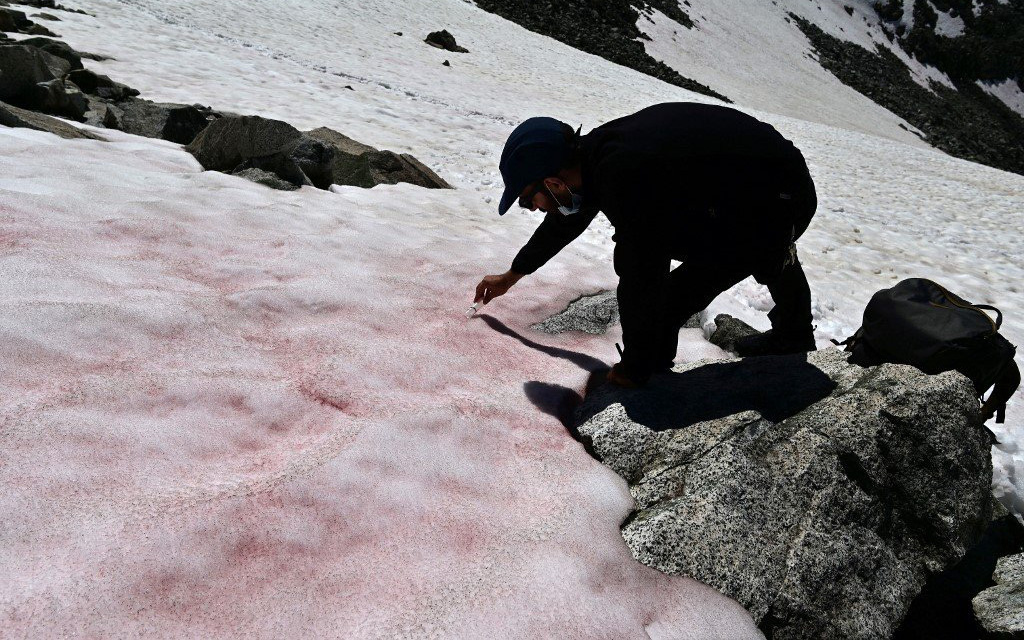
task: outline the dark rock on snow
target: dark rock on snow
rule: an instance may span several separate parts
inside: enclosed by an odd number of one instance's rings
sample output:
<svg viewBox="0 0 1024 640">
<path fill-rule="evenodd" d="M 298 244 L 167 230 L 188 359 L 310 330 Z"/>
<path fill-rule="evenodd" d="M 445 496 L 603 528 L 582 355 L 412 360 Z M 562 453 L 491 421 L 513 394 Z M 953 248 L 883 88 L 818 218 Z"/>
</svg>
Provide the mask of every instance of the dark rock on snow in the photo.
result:
<svg viewBox="0 0 1024 640">
<path fill-rule="evenodd" d="M 424 41 L 431 46 L 453 52 L 469 53 L 468 50 L 458 45 L 453 35 L 446 30 L 429 33 Z"/>
<path fill-rule="evenodd" d="M 742 321 L 725 314 L 721 314 L 715 317 L 716 330 L 710 336 L 709 341 L 718 346 L 724 350 L 734 352 L 736 341 L 759 332 Z"/>
<path fill-rule="evenodd" d="M 121 112 L 117 107 L 109 102 L 96 97 L 86 96 L 90 109 L 86 112 L 84 122 L 92 126 L 99 127 L 103 127 L 120 130 L 120 118 Z"/>
<path fill-rule="evenodd" d="M 180 144 L 189 144 L 215 119 L 222 117 L 220 114 L 200 105 L 165 105 L 167 109 L 167 117 L 161 132 L 161 137 L 166 140 Z"/>
<path fill-rule="evenodd" d="M 254 116 L 225 116 L 200 105 L 158 103 L 138 98 L 140 92 L 82 67 L 82 55 L 63 42 L 33 37 L 28 44 L 0 45 L 0 99 L 22 108 L 56 114 L 136 135 L 164 139 L 185 145 L 206 169 L 231 172 L 253 169 L 271 173 L 294 186 L 313 185 L 326 190 L 332 184 L 368 187 L 406 182 L 430 188 L 450 188 L 448 184 L 411 155 L 377 150 L 324 127 L 304 134 L 287 123 Z"/>
<path fill-rule="evenodd" d="M 9 32 L 17 32 L 25 30 L 31 27 L 34 23 L 28 19 L 25 13 L 17 10 L 6 8 L 0 8 L 0 31 Z"/>
<path fill-rule="evenodd" d="M 675 70 L 647 53 L 644 46 L 641 17 L 649 15 L 651 8 L 657 8 L 685 29 L 693 28 L 694 24 L 678 0 L 590 0 L 583 2 L 572 0 L 476 0 L 475 5 L 481 9 L 498 15 L 534 32 L 553 38 L 567 45 L 665 81 L 688 90 L 731 102 L 727 97 L 692 79 L 682 76 Z"/>
<path fill-rule="evenodd" d="M 256 168 L 249 168 L 238 171 L 233 174 L 256 183 L 264 185 L 277 190 L 295 190 L 300 187 L 279 178 L 276 174 Z"/>
<path fill-rule="evenodd" d="M 70 62 L 33 47 L 18 45 L 0 46 L 0 77 L 4 78 L 0 86 L 0 99 L 22 108 L 60 115 L 81 120 L 88 109 L 88 103 L 76 86 L 65 84 L 64 78 L 70 67 Z"/>
<path fill-rule="evenodd" d="M 83 69 L 82 58 L 84 56 L 62 41 L 41 37 L 33 37 L 21 40 L 18 44 L 37 48 L 50 54 L 65 60 L 70 63 L 70 70 Z"/>
<path fill-rule="evenodd" d="M 10 127 L 19 127 L 48 132 L 67 139 L 88 139 L 103 140 L 103 138 L 68 124 L 60 119 L 22 109 L 0 102 L 0 125 Z"/>
<path fill-rule="evenodd" d="M 68 79 L 81 89 L 85 93 L 116 102 L 140 95 L 139 91 L 114 81 L 105 75 L 95 73 L 89 70 L 79 68 L 69 72 Z"/>
<path fill-rule="evenodd" d="M 611 326 L 619 323 L 619 313 L 616 292 L 606 290 L 587 296 L 582 296 L 573 301 L 562 311 L 539 323 L 532 325 L 532 329 L 552 334 L 574 331 L 598 335 L 606 333 Z M 683 328 L 702 328 L 705 312 L 700 312 L 692 316 L 684 323 Z"/>
<path fill-rule="evenodd" d="M 370 188 L 379 184 L 397 184 L 401 182 L 408 183 L 428 188 L 451 188 L 448 184 L 431 170 L 411 155 L 376 149 L 353 140 L 342 134 L 324 127 L 305 133 L 307 137 L 327 144 L 335 149 L 330 168 L 331 179 L 334 184 L 356 186 Z"/>
<path fill-rule="evenodd" d="M 255 116 L 224 117 L 203 131 L 187 148 L 206 169 L 230 172 L 251 168 L 270 171 L 294 185 L 310 184 L 325 189 L 334 184 L 368 187 L 406 182 L 434 188 L 449 187 L 444 181 L 410 155 L 377 150 L 329 129 L 321 128 L 303 134 L 287 123 Z"/>
<path fill-rule="evenodd" d="M 18 0 L 18 4 L 29 6 L 40 9 L 46 9 L 57 10 L 85 15 L 92 15 L 80 9 L 72 9 L 57 3 L 53 0 Z"/>
<path fill-rule="evenodd" d="M 955 90 L 933 81 L 927 89 L 916 82 L 904 62 L 887 48 L 878 46 L 872 51 L 826 33 L 814 24 L 794 14 L 789 15 L 810 41 L 822 67 L 834 74 L 839 80 L 899 116 L 924 133 L 927 142 L 950 155 L 1024 175 L 1024 118 L 975 83 L 978 60 L 968 61 L 973 57 L 969 51 L 958 51 L 939 66 L 949 71 L 955 85 Z M 990 73 L 999 68 L 995 79 L 1018 76 L 1021 63 L 1021 8 L 992 2 L 977 5 L 984 11 L 1005 10 L 1011 13 L 1000 21 L 1005 26 L 978 44 L 985 53 L 979 53 Z M 937 38 L 955 48 L 970 38 Z M 916 37 L 898 41 L 914 54 Z M 961 62 L 971 68 L 970 78 L 958 73 Z M 970 16 L 972 12 L 969 4 L 962 15 Z M 1017 55 L 998 55 L 1015 50 Z M 927 3 L 917 2 L 922 9 Z"/>
<path fill-rule="evenodd" d="M 241 116 L 239 117 L 224 117 L 214 122 L 195 138 L 186 148 L 200 163 L 205 169 L 229 172 L 248 160 L 282 153 L 298 142 L 302 134 L 288 123 L 256 116 Z"/>
<path fill-rule="evenodd" d="M 285 153 L 276 153 L 269 155 L 251 158 L 237 166 L 231 173 L 237 173 L 245 170 L 254 169 L 271 173 L 292 185 L 296 189 L 302 186 L 315 186 L 291 156 Z"/>
<path fill-rule="evenodd" d="M 33 24 L 22 32 L 37 36 L 43 36 L 52 38 L 61 37 L 40 24 Z"/>
<path fill-rule="evenodd" d="M 51 21 L 62 21 L 59 17 L 43 12 L 36 14 L 32 17 Z"/>
<path fill-rule="evenodd" d="M 83 120 L 86 113 L 89 109 L 88 101 L 84 94 L 73 85 L 67 85 L 63 79 L 55 79 L 50 81 L 37 84 L 33 90 L 31 103 L 35 109 L 43 112 L 61 115 L 77 120 Z"/>
<path fill-rule="evenodd" d="M 115 103 L 116 110 L 107 109 L 104 121 L 105 126 L 118 129 L 131 134 L 167 140 L 181 144 L 192 143 L 199 133 L 206 129 L 212 119 L 216 119 L 220 115 L 204 107 L 171 103 L 159 103 L 137 98 L 131 98 Z"/>
<path fill-rule="evenodd" d="M 769 638 L 890 637 L 929 576 L 957 562 L 980 538 L 991 517 L 991 440 L 980 424 L 979 407 L 969 380 L 955 372 L 928 377 L 912 367 L 888 364 L 866 369 L 846 363 L 847 353 L 830 349 L 806 354 L 680 365 L 670 373 L 655 376 L 647 387 L 633 391 L 605 385 L 591 392 L 578 410 L 578 432 L 596 456 L 628 481 L 637 509 L 622 526 L 623 536 L 637 560 L 667 573 L 689 575 L 716 588 L 745 605 Z"/>
<path fill-rule="evenodd" d="M 11 102 L 31 101 L 35 86 L 39 83 L 62 78 L 70 69 L 69 62 L 33 47 L 17 45 L 0 46 L 0 77 L 4 78 L 0 86 L 0 100 Z"/>
</svg>

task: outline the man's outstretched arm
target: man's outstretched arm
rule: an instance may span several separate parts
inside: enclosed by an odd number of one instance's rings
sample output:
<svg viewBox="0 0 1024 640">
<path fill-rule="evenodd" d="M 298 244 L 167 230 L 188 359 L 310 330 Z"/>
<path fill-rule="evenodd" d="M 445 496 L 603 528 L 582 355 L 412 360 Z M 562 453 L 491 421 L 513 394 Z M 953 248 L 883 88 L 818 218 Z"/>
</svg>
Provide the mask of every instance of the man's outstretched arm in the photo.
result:
<svg viewBox="0 0 1024 640">
<path fill-rule="evenodd" d="M 541 267 L 581 234 L 598 214 L 596 210 L 584 210 L 574 215 L 564 216 L 559 213 L 548 213 L 527 243 L 518 253 L 511 266 L 512 271 L 523 274 L 531 274 Z"/>
<path fill-rule="evenodd" d="M 514 259 L 510 270 L 505 273 L 485 276 L 477 286 L 474 302 L 486 304 L 491 300 L 504 294 L 523 277 L 536 271 L 584 231 L 597 214 L 597 210 L 589 211 L 584 210 L 572 216 L 563 216 L 557 213 L 548 213 L 531 238 Z"/>
</svg>

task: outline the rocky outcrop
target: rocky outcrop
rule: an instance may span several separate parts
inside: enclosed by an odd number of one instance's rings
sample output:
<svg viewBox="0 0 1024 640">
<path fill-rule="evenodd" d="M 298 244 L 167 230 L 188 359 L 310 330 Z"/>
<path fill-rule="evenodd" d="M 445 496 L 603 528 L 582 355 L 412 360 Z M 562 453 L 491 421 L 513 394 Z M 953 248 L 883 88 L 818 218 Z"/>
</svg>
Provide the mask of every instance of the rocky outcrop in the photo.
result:
<svg viewBox="0 0 1024 640">
<path fill-rule="evenodd" d="M 167 140 L 181 144 L 189 144 L 213 121 L 221 115 L 201 105 L 189 105 L 170 103 L 159 103 L 137 98 L 128 98 L 120 101 L 108 101 L 103 122 L 104 126 L 117 129 L 134 135 Z M 122 91 L 127 88 L 114 82 L 115 86 L 110 88 L 101 86 L 96 89 L 97 93 Z M 97 78 L 109 80 L 104 75 Z M 94 105 L 94 109 L 98 109 L 98 105 Z"/>
<path fill-rule="evenodd" d="M 297 143 L 301 136 L 299 131 L 285 122 L 255 116 L 224 117 L 207 128 L 186 148 L 200 163 L 205 169 L 229 172 L 248 160 L 287 152 L 288 148 Z"/>
<path fill-rule="evenodd" d="M 20 11 L 0 6 L 0 31 L 7 32 L 18 32 L 27 34 L 53 37 L 57 37 L 57 35 L 41 25 L 35 23 L 27 17 L 25 13 Z"/>
<path fill-rule="evenodd" d="M 996 585 L 980 593 L 972 602 L 975 616 L 989 638 L 1024 639 L 1024 553 L 1002 558 L 998 562 L 993 577 Z"/>
<path fill-rule="evenodd" d="M 17 127 L 49 132 L 67 139 L 92 139 L 101 140 L 104 139 L 91 133 L 68 124 L 60 119 L 22 109 L 0 102 L 0 125 L 10 127 Z"/>
<path fill-rule="evenodd" d="M 34 47 L 19 45 L 2 45 L 0 49 L 0 76 L 4 81 L 0 85 L 0 99 L 25 109 L 65 116 L 81 120 L 88 109 L 88 102 L 77 87 L 66 84 L 64 79 L 70 68 L 70 62 Z"/>
<path fill-rule="evenodd" d="M 107 60 L 107 57 L 92 53 L 77 51 L 63 41 L 42 37 L 33 37 L 24 39 L 17 41 L 19 45 L 31 46 L 42 50 L 68 61 L 71 65 L 72 70 L 84 68 L 81 60 L 86 59 L 97 61 Z"/>
<path fill-rule="evenodd" d="M 224 117 L 203 131 L 187 148 L 206 169 L 230 172 L 252 169 L 267 171 L 296 186 L 312 185 L 326 190 L 332 184 L 372 187 L 378 184 L 394 184 L 405 182 L 433 188 L 449 187 L 444 181 L 410 155 L 377 150 L 327 128 L 321 128 L 303 134 L 287 123 L 255 116 Z"/>
<path fill-rule="evenodd" d="M 0 7 L 0 31 L 7 32 L 17 32 L 30 27 L 33 23 L 29 20 L 24 12 Z"/>
<path fill-rule="evenodd" d="M 67 78 L 84 92 L 109 101 L 121 101 L 139 95 L 139 91 L 116 82 L 105 75 L 95 73 L 83 68 L 73 69 L 68 74 Z"/>
<path fill-rule="evenodd" d="M 228 116 L 201 105 L 160 103 L 138 98 L 139 91 L 83 67 L 82 58 L 90 57 L 61 42 L 44 38 L 28 38 L 24 43 L 0 45 L 0 99 L 22 109 L 65 116 L 95 126 L 120 130 L 132 134 L 184 144 L 206 169 L 235 173 L 275 188 L 297 188 L 307 184 L 326 190 L 333 184 L 367 187 L 404 182 L 430 188 L 451 188 L 445 181 L 411 155 L 378 150 L 324 127 L 303 134 L 287 123 L 255 116 Z M 26 25 L 18 13 L 0 13 L 0 19 L 8 19 L 15 27 Z M 7 117 L 12 122 L 28 122 L 24 118 Z"/>
<path fill-rule="evenodd" d="M 924 133 L 924 139 L 933 146 L 954 156 L 1024 175 L 1024 119 L 999 100 L 985 92 L 971 80 L 953 78 L 955 90 L 933 81 L 927 89 L 914 81 L 907 66 L 890 50 L 879 45 L 874 52 L 829 34 L 803 18 L 790 14 L 792 20 L 810 40 L 821 66 L 836 76 L 840 81 L 896 114 Z M 996 48 L 991 46 L 985 56 L 992 68 L 1016 62 L 1012 57 L 1004 59 L 994 54 Z M 1004 34 L 1008 47 L 1020 46 L 1013 39 Z M 957 39 L 942 38 L 951 42 Z"/>
<path fill-rule="evenodd" d="M 0 45 L 0 77 L 4 78 L 0 86 L 0 100 L 9 101 L 30 101 L 36 84 L 62 78 L 71 68 L 67 61 L 35 48 L 21 45 Z"/>
<path fill-rule="evenodd" d="M 333 130 L 323 127 L 307 132 L 304 136 L 333 148 L 333 155 L 330 161 L 329 171 L 333 184 L 354 186 L 369 188 L 381 184 L 407 183 L 428 188 L 451 188 L 449 184 L 430 169 L 410 154 L 401 154 L 385 150 L 379 150 L 351 139 Z"/>
<path fill-rule="evenodd" d="M 424 42 L 434 47 L 453 52 L 468 53 L 468 50 L 458 45 L 453 35 L 446 30 L 440 30 L 442 31 L 432 32 L 425 38 Z"/>
<path fill-rule="evenodd" d="M 55 0 L 18 0 L 17 4 L 34 7 L 34 8 L 43 9 L 57 10 L 71 13 L 75 13 L 85 15 L 92 15 L 82 10 L 69 8 L 63 5 L 56 3 Z"/>
<path fill-rule="evenodd" d="M 675 0 L 591 0 L 584 2 L 561 0 L 547 0 L 543 3 L 532 0 L 477 0 L 475 4 L 481 9 L 498 15 L 527 29 L 555 39 L 567 45 L 686 89 L 728 102 L 732 101 L 706 85 L 684 76 L 647 53 L 642 41 L 645 36 L 639 28 L 641 16 L 650 16 L 651 7 L 657 8 L 683 28 L 690 28 L 694 26 L 682 5 Z"/>
<path fill-rule="evenodd" d="M 577 412 L 578 433 L 594 454 L 628 481 L 637 509 L 622 526 L 623 536 L 638 561 L 668 573 L 689 575 L 724 592 L 746 606 L 768 638 L 890 637 L 929 576 L 957 562 L 979 540 L 991 517 L 991 440 L 980 424 L 979 408 L 970 381 L 954 372 L 928 377 L 912 367 L 888 364 L 866 369 L 846 363 L 846 353 L 831 349 L 805 354 L 678 365 L 672 373 L 655 376 L 645 389 L 628 390 L 606 385 L 591 392 Z"/>
<path fill-rule="evenodd" d="M 82 55 L 64 42 L 47 38 L 38 37 L 24 39 L 19 41 L 20 45 L 33 47 L 65 60 L 70 64 L 69 70 L 83 69 Z"/>
</svg>

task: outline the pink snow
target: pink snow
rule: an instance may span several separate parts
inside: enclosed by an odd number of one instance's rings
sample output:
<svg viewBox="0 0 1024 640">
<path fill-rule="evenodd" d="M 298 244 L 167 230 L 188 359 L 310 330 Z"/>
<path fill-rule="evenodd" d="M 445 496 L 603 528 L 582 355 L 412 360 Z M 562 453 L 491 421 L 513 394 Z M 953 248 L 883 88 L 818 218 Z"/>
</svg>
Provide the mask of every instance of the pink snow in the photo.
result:
<svg viewBox="0 0 1024 640">
<path fill-rule="evenodd" d="M 734 638 L 760 636 L 742 607 L 693 580 L 663 575 L 632 560 L 617 528 L 632 506 L 625 482 L 590 457 L 555 417 L 581 393 L 597 358 L 612 358 L 611 337 L 549 336 L 528 329 L 581 292 L 614 286 L 610 268 L 573 254 L 482 310 L 490 319 L 464 317 L 478 278 L 508 261 L 522 239 L 468 194 L 432 192 L 409 186 L 280 192 L 202 168 L 177 145 L 103 131 L 111 142 L 65 141 L 42 133 L 0 128 L 0 379 L 0 570 L 0 624 L 4 636 L 383 637 Z"/>
</svg>

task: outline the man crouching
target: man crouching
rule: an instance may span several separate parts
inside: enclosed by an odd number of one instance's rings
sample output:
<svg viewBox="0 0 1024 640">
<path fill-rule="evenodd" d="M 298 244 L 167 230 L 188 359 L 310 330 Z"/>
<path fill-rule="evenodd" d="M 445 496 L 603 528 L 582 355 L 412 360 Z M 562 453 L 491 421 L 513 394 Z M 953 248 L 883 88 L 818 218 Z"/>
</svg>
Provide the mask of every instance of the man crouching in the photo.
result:
<svg viewBox="0 0 1024 640">
<path fill-rule="evenodd" d="M 703 309 L 719 294 L 750 275 L 768 288 L 776 305 L 768 315 L 773 329 L 737 342 L 736 349 L 741 356 L 793 353 L 815 349 L 809 287 L 796 253 L 795 242 L 807 228 L 817 205 L 813 182 L 800 151 L 771 126 L 732 108 L 695 103 L 669 103 L 652 106 L 596 128 L 585 135 L 555 118 L 528 118 L 509 135 L 499 165 L 505 187 L 498 209 L 503 216 L 517 199 L 520 207 L 546 212 L 545 218 L 504 274 L 485 276 L 476 288 L 475 302 L 484 304 L 505 293 L 524 276 L 533 273 L 582 233 L 600 211 L 615 228 L 614 268 L 619 278 L 617 292 L 624 347 L 621 359 L 607 376 L 610 382 L 630 387 L 645 383 L 652 373 L 670 370 L 676 353 L 679 329 L 689 317 Z M 683 263 L 671 270 L 672 259 Z"/>
</svg>

